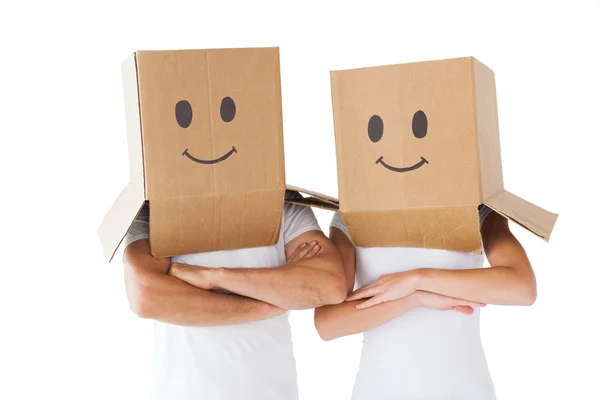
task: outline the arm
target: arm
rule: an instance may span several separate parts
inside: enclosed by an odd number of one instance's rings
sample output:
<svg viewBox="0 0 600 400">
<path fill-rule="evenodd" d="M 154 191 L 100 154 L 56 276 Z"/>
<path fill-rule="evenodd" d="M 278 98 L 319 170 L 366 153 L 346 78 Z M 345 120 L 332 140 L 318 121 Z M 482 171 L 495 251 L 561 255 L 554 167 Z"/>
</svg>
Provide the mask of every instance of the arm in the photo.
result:
<svg viewBox="0 0 600 400">
<path fill-rule="evenodd" d="M 173 274 L 195 286 L 207 288 L 220 288 L 234 293 L 263 301 L 284 309 L 308 309 L 323 305 L 343 302 L 346 296 L 345 281 L 340 256 L 336 248 L 322 232 L 313 230 L 303 233 L 288 243 L 285 247 L 286 254 L 291 254 L 303 243 L 318 242 L 319 251 L 316 255 L 293 262 L 280 267 L 266 268 L 225 268 L 211 269 L 200 267 L 174 265 Z"/>
<path fill-rule="evenodd" d="M 490 268 L 453 271 L 448 270 L 428 269 L 422 270 L 417 279 L 417 290 L 426 290 L 450 296 L 458 297 L 489 304 L 530 306 L 535 302 L 537 295 L 535 275 L 526 253 L 522 246 L 509 229 L 508 220 L 493 211 L 485 220 L 482 227 L 482 237 L 485 253 L 490 264 Z"/>
<path fill-rule="evenodd" d="M 315 309 L 314 320 L 315 326 L 322 340 L 329 340 L 344 336 L 363 332 L 377 327 L 407 312 L 415 306 L 412 300 L 401 299 L 364 310 L 355 309 L 358 302 L 344 302 L 340 304 L 323 306 Z M 343 232 L 333 226 L 330 230 L 330 238 L 339 251 L 343 264 L 346 281 L 346 287 L 347 293 L 353 292 L 355 276 L 355 248 Z"/>
<path fill-rule="evenodd" d="M 454 309 L 466 313 L 473 313 L 472 307 L 477 305 L 448 297 L 422 292 L 417 292 L 404 298 L 384 303 L 365 309 L 357 309 L 356 305 L 361 301 L 346 302 L 339 304 L 320 307 L 315 310 L 315 326 L 322 340 L 329 340 L 348 335 L 359 333 L 373 329 L 387 322 L 400 316 L 418 306 L 424 305 L 442 310 Z M 338 249 L 342 258 L 346 275 L 348 292 L 352 291 L 354 285 L 355 269 L 355 248 L 345 234 L 336 228 L 330 228 L 330 238 Z"/>
<path fill-rule="evenodd" d="M 340 230 L 334 227 L 330 227 L 330 238 L 338 250 L 340 254 L 346 279 L 346 287 L 348 295 L 353 291 L 355 282 L 356 258 L 356 254 L 355 247 L 344 233 Z"/>
<path fill-rule="evenodd" d="M 315 310 L 315 326 L 321 338 L 326 341 L 349 335 L 360 333 L 376 328 L 406 313 L 419 305 L 416 296 L 411 295 L 405 298 L 384 303 L 364 309 L 357 309 L 356 306 L 361 301 L 344 302 L 340 304 L 324 306 Z"/>
<path fill-rule="evenodd" d="M 149 318 L 177 325 L 194 326 L 209 326 L 233 324 L 263 319 L 282 314 L 286 311 L 265 302 L 233 295 L 220 294 L 196 288 L 175 277 L 167 275 L 170 264 L 169 258 L 157 259 L 150 254 L 149 242 L 146 238 L 132 243 L 125 249 L 124 257 L 126 290 L 130 306 L 133 312 L 143 318 Z"/>
<path fill-rule="evenodd" d="M 510 231 L 507 219 L 492 211 L 484 222 L 481 230 L 484 249 L 491 267 L 461 270 L 421 269 L 383 276 L 377 281 L 356 291 L 347 299 L 354 300 L 370 297 L 372 298 L 358 306 L 362 308 L 403 297 L 417 290 L 422 290 L 488 304 L 511 305 L 532 305 L 536 298 L 536 282 L 533 270 L 524 249 Z"/>
</svg>

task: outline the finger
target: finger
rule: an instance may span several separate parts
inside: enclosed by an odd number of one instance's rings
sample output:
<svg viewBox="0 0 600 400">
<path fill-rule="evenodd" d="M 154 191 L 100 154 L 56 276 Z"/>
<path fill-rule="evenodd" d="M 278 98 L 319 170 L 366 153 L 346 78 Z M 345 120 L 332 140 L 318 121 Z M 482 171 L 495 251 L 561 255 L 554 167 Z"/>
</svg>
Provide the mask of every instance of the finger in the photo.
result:
<svg viewBox="0 0 600 400">
<path fill-rule="evenodd" d="M 463 300 L 461 300 L 455 305 L 474 307 L 483 307 L 487 304 L 483 303 L 475 302 Z"/>
<path fill-rule="evenodd" d="M 295 258 L 299 251 L 304 248 L 307 244 L 308 243 L 304 242 L 297 246 L 292 253 L 287 256 L 288 260 Z"/>
<path fill-rule="evenodd" d="M 167 274 L 174 275 L 175 275 L 180 272 L 182 268 L 180 267 L 184 264 L 181 264 L 177 262 L 173 262 L 169 267 L 168 271 L 167 269 Z"/>
<path fill-rule="evenodd" d="M 453 297 L 449 297 L 445 296 L 451 306 L 460 306 L 479 307 L 483 307 L 487 304 L 484 303 L 476 302 L 462 299 Z"/>
<path fill-rule="evenodd" d="M 474 309 L 472 307 L 466 306 L 455 306 L 451 308 L 452 310 L 460 312 L 464 314 L 468 314 L 469 315 L 474 313 Z"/>
<path fill-rule="evenodd" d="M 381 283 L 379 278 L 377 280 L 368 284 L 363 286 L 356 291 L 358 291 L 368 289 L 377 286 Z"/>
<path fill-rule="evenodd" d="M 365 298 L 372 297 L 380 293 L 381 293 L 381 289 L 378 285 L 373 287 L 367 288 L 362 288 L 349 295 L 347 298 L 347 301 L 351 301 Z"/>
<path fill-rule="evenodd" d="M 356 308 L 359 309 L 363 309 L 371 307 L 381 303 L 385 301 L 385 299 L 381 296 L 375 296 L 361 303 L 357 304 Z"/>
<path fill-rule="evenodd" d="M 348 295 L 346 301 L 352 301 L 362 299 L 368 297 L 372 297 L 371 291 L 372 293 L 373 288 L 368 288 L 370 289 L 360 289 Z"/>
<path fill-rule="evenodd" d="M 299 259 L 302 259 L 308 257 L 311 252 L 318 246 L 318 243 L 315 241 L 308 243 L 306 247 L 305 246 L 299 254 Z"/>
<path fill-rule="evenodd" d="M 305 254 L 313 248 L 316 243 L 315 241 L 308 243 L 303 243 L 297 248 L 290 260 L 297 261 L 303 258 L 304 258 Z"/>
<path fill-rule="evenodd" d="M 351 293 L 349 296 L 353 296 L 358 295 L 367 290 L 369 290 L 379 285 L 379 281 L 376 281 L 369 284 L 365 285 Z"/>
<path fill-rule="evenodd" d="M 308 258 L 312 257 L 316 255 L 320 252 L 321 248 L 320 245 L 317 244 L 309 250 L 303 258 Z"/>
<path fill-rule="evenodd" d="M 294 257 L 295 256 L 299 254 L 307 248 L 308 245 L 309 247 L 309 243 L 305 242 L 303 242 L 297 247 L 293 253 Z"/>
</svg>

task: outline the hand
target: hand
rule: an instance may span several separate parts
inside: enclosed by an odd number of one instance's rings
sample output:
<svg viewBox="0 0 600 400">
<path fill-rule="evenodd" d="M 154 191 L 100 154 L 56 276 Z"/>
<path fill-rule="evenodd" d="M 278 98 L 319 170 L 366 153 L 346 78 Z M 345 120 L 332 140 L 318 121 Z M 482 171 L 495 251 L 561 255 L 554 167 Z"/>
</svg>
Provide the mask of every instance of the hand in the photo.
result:
<svg viewBox="0 0 600 400">
<path fill-rule="evenodd" d="M 472 314 L 475 307 L 484 307 L 485 304 L 460 299 L 446 296 L 430 292 L 418 290 L 410 296 L 416 296 L 418 304 L 422 306 L 438 310 L 452 310 L 467 314 Z"/>
<path fill-rule="evenodd" d="M 208 290 L 221 289 L 217 284 L 218 278 L 221 273 L 221 269 L 217 268 L 210 268 L 199 266 L 195 266 L 177 263 L 173 263 L 170 268 L 169 275 L 171 275 L 186 282 L 191 285 L 201 289 Z"/>
<path fill-rule="evenodd" d="M 413 293 L 417 290 L 417 284 L 418 276 L 414 269 L 413 271 L 400 272 L 398 273 L 381 275 L 378 280 L 370 284 L 364 286 L 350 294 L 345 301 L 352 301 L 370 297 L 370 299 L 358 304 L 356 307 L 359 309 L 367 308 L 381 303 L 406 297 Z"/>
<path fill-rule="evenodd" d="M 287 256 L 287 262 L 288 264 L 299 261 L 303 259 L 312 257 L 318 254 L 321 248 L 318 242 L 314 240 L 308 243 L 303 243 L 298 246 L 291 255 Z"/>
</svg>

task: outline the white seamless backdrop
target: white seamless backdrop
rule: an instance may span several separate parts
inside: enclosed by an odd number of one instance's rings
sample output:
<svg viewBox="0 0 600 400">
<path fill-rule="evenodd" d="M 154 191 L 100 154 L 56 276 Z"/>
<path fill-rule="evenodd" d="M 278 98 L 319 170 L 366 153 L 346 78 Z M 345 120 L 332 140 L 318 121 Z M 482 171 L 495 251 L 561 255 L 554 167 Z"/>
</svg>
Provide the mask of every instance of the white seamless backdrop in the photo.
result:
<svg viewBox="0 0 600 400">
<path fill-rule="evenodd" d="M 281 61 L 287 182 L 336 195 L 337 186 L 328 70 L 473 55 L 494 69 L 496 76 L 506 188 L 561 215 L 549 244 L 513 225 L 514 231 L 528 251 L 538 277 L 539 296 L 535 306 L 524 308 L 487 306 L 482 312 L 482 337 L 499 400 L 600 398 L 597 382 L 599 373 L 598 282 L 597 230 L 600 225 L 597 208 L 600 90 L 599 29 L 600 9 L 599 1 L 461 2 L 305 1 L 301 2 L 135 1 L 74 2 L 60 1 L 3 2 L 0 7 L 0 205 L 0 246 L 3 257 L 0 280 L 0 399 L 146 399 L 152 366 L 152 323 L 135 317 L 127 307 L 119 254 L 110 266 L 104 262 L 94 229 L 127 181 L 128 169 L 120 62 L 136 49 L 281 46 Z M 349 400 L 362 342 L 359 335 L 321 343 L 312 324 L 312 311 L 291 314 L 302 400 Z M 328 229 L 331 213 L 315 211 L 323 230 Z"/>
</svg>

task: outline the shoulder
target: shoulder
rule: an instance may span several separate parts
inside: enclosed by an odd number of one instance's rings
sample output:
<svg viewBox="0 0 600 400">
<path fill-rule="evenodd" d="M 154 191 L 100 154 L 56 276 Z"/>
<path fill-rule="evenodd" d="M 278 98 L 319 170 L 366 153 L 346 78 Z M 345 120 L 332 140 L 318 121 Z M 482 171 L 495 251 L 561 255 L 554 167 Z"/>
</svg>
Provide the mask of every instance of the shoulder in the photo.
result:
<svg viewBox="0 0 600 400">
<path fill-rule="evenodd" d="M 283 218 L 283 233 L 284 243 L 286 244 L 303 233 L 313 230 L 321 231 L 313 211 L 310 207 L 289 203 L 286 201 L 284 205 Z M 286 191 L 285 198 L 287 200 L 297 199 L 302 197 L 298 192 L 290 191 Z"/>
<path fill-rule="evenodd" d="M 493 210 L 487 206 L 483 204 L 479 207 L 479 217 L 480 227 L 482 227 L 484 222 L 489 215 L 493 213 Z"/>
<path fill-rule="evenodd" d="M 302 199 L 302 196 L 296 191 L 286 190 L 285 196 L 284 209 L 283 211 L 284 215 L 284 223 L 285 223 L 301 214 L 305 214 L 307 210 L 313 211 L 308 207 L 307 207 L 289 202 L 298 199 Z"/>
<path fill-rule="evenodd" d="M 124 248 L 125 248 L 135 241 L 142 239 L 148 239 L 150 235 L 149 234 L 149 209 L 148 202 L 145 202 L 143 206 L 129 228 L 127 233 L 124 239 Z"/>
<path fill-rule="evenodd" d="M 339 229 L 341 231 L 349 238 L 350 238 L 350 236 L 346 226 L 339 212 L 340 211 L 336 212 L 335 212 L 332 218 L 330 225 L 330 229 L 333 228 Z"/>
</svg>

